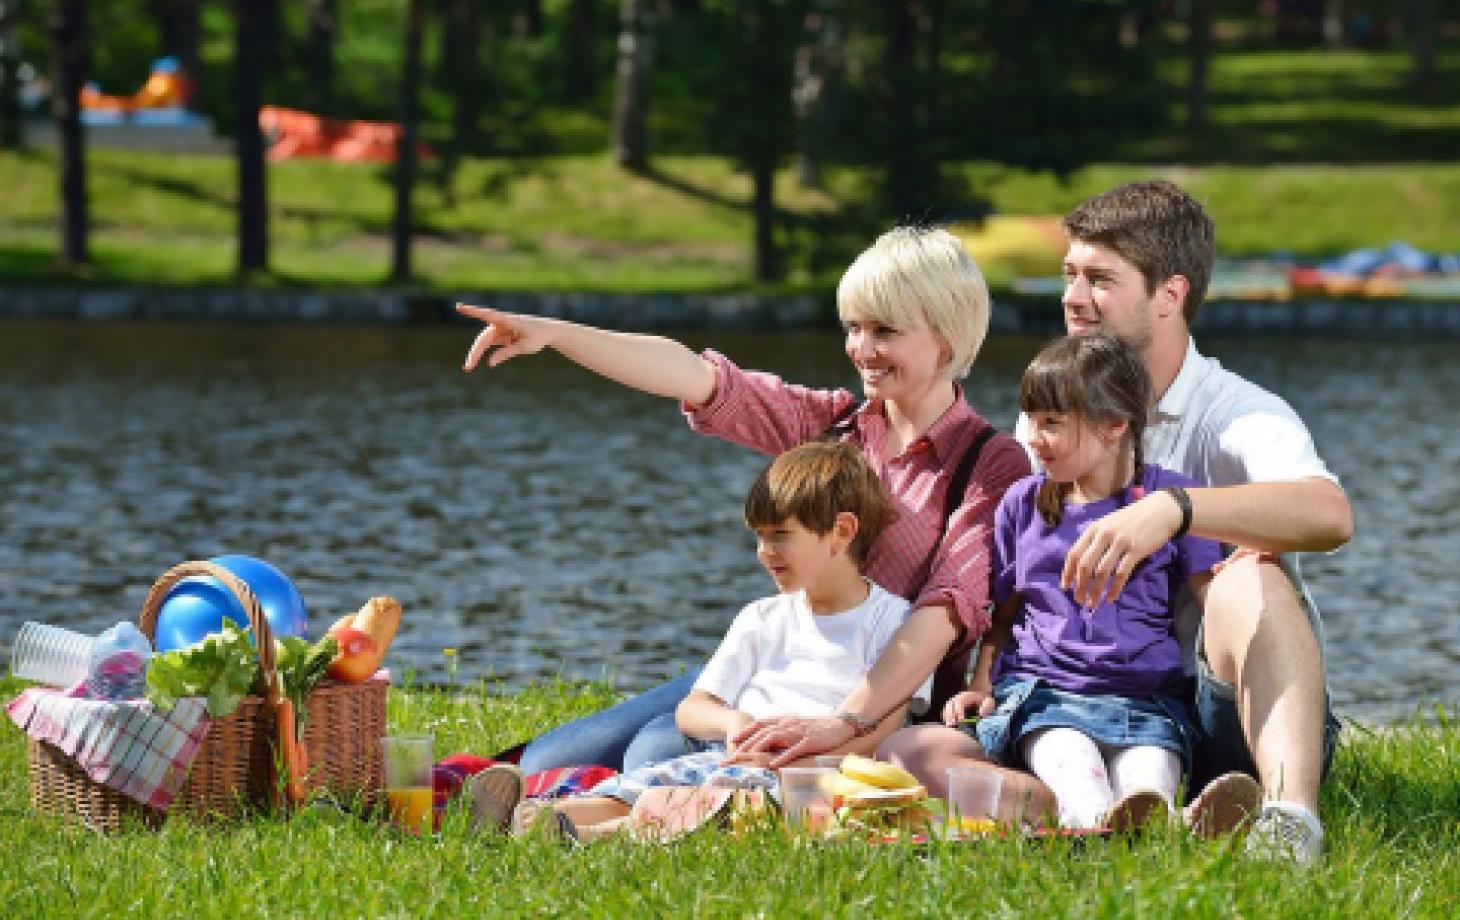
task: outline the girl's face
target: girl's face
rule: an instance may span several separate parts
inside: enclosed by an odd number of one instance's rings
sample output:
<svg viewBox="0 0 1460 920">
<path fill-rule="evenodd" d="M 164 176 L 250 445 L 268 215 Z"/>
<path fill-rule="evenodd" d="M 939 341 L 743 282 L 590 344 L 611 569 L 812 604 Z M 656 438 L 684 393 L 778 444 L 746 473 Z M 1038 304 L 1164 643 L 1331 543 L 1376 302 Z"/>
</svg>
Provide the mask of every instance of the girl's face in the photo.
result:
<svg viewBox="0 0 1460 920">
<path fill-rule="evenodd" d="M 1028 414 L 1029 422 L 1030 445 L 1051 480 L 1063 483 L 1075 482 L 1091 475 L 1113 470 L 1123 457 L 1126 421 L 1092 422 L 1073 413 L 1036 411 Z"/>
<path fill-rule="evenodd" d="M 950 358 L 950 351 L 927 326 L 921 324 L 896 328 L 866 317 L 850 316 L 844 319 L 846 353 L 860 374 L 866 398 L 911 402 L 947 380 L 941 369 Z"/>
<path fill-rule="evenodd" d="M 810 530 L 793 517 L 779 524 L 753 527 L 757 542 L 757 556 L 783 594 L 809 589 L 814 592 L 833 561 L 844 552 L 848 538 L 843 532 L 845 528 L 841 521 L 826 535 L 819 535 Z"/>
</svg>

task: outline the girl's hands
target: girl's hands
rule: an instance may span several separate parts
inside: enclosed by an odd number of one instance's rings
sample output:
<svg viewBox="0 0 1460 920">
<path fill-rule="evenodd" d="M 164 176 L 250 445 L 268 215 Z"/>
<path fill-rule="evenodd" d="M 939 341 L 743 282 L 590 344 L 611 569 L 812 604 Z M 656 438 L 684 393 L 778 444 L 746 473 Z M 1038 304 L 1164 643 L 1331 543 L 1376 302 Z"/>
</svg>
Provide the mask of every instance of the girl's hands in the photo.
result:
<svg viewBox="0 0 1460 920">
<path fill-rule="evenodd" d="M 955 695 L 946 703 L 943 715 L 945 725 L 955 728 L 971 718 L 980 718 L 993 714 L 995 707 L 993 694 L 985 690 L 971 689 Z"/>
<path fill-rule="evenodd" d="M 463 369 L 468 372 L 475 369 L 484 355 L 488 355 L 488 366 L 494 368 L 519 355 L 535 354 L 552 344 L 554 323 L 548 319 L 508 313 L 488 308 L 459 303 L 456 307 L 458 313 L 487 324 L 476 337 L 464 361 Z"/>
</svg>

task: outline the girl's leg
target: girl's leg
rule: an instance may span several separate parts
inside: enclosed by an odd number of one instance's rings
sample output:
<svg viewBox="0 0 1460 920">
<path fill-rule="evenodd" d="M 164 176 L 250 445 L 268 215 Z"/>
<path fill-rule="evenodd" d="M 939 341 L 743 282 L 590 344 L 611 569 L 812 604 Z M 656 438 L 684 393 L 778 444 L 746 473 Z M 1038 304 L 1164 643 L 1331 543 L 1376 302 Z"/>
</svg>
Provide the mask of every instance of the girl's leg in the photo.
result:
<svg viewBox="0 0 1460 920">
<path fill-rule="evenodd" d="M 1109 758 L 1111 785 L 1117 800 L 1138 791 L 1153 791 L 1159 793 L 1174 812 L 1176 805 L 1176 796 L 1181 776 L 1181 763 L 1178 755 L 1168 749 L 1147 745 L 1111 749 Z"/>
<path fill-rule="evenodd" d="M 565 766 L 600 765 L 623 770 L 625 752 L 638 733 L 650 722 L 666 714 L 672 715 L 679 702 L 687 696 L 702 668 L 697 667 L 677 678 L 606 709 L 552 729 L 530 742 L 524 750 L 519 762 L 523 772 L 528 774 Z M 682 745 L 676 753 L 684 753 Z"/>
<path fill-rule="evenodd" d="M 1079 731 L 1064 726 L 1034 731 L 1021 742 L 1023 756 L 1033 772 L 1051 788 L 1057 801 L 1060 824 L 1065 827 L 1084 829 L 1100 827 L 1115 800 L 1104 757 L 1095 742 Z"/>
</svg>

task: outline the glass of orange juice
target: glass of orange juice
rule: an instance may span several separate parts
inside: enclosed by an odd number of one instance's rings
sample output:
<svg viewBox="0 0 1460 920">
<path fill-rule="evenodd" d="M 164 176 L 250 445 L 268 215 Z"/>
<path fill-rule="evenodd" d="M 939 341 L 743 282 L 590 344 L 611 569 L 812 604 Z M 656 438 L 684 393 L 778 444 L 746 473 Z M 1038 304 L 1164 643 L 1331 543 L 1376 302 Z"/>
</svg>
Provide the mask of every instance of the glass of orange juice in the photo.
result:
<svg viewBox="0 0 1460 920">
<path fill-rule="evenodd" d="M 433 826 L 432 768 L 434 763 L 434 740 L 431 734 L 387 735 L 382 740 L 388 813 L 392 822 L 396 827 L 411 833 L 429 833 Z"/>
</svg>

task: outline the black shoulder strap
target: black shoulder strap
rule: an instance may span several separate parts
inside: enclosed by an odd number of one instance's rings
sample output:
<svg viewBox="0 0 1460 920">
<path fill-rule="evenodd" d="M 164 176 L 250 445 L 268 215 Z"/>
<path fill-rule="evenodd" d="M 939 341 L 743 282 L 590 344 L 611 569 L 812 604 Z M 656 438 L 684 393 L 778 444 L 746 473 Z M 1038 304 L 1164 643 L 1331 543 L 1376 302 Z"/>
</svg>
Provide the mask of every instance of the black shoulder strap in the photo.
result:
<svg viewBox="0 0 1460 920">
<path fill-rule="evenodd" d="M 843 439 L 855 430 L 855 415 L 864 404 L 854 402 L 837 415 L 821 434 L 819 439 L 839 441 Z"/>
<path fill-rule="evenodd" d="M 993 424 L 987 424 L 975 437 L 961 458 L 950 480 L 944 501 L 943 528 L 945 532 L 953 514 L 962 503 L 974 469 L 979 459 L 982 449 L 998 430 Z"/>
</svg>

